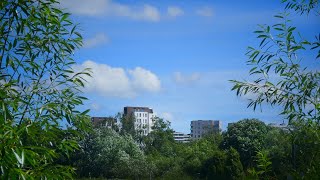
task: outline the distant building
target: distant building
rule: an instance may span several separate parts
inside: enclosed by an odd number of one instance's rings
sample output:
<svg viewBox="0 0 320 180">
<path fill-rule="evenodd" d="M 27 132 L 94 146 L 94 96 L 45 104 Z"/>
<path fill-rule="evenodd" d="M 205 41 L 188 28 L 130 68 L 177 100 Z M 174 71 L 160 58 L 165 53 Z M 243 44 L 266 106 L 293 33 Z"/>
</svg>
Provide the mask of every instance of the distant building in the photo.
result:
<svg viewBox="0 0 320 180">
<path fill-rule="evenodd" d="M 91 117 L 91 121 L 94 127 L 105 127 L 115 129 L 117 129 L 117 120 L 115 118 L 111 117 Z"/>
<path fill-rule="evenodd" d="M 275 123 L 269 123 L 268 126 L 279 128 L 284 129 L 286 129 L 288 127 L 284 122 L 279 124 Z"/>
<path fill-rule="evenodd" d="M 193 139 L 197 139 L 201 138 L 205 135 L 211 132 L 220 132 L 222 128 L 222 124 L 220 120 L 193 120 L 195 121 L 191 121 L 191 138 Z"/>
<path fill-rule="evenodd" d="M 135 130 L 140 130 L 142 135 L 148 135 L 152 130 L 153 123 L 153 119 L 155 116 L 153 109 L 146 107 L 124 107 L 124 115 L 127 116 L 133 116 L 135 119 L 134 126 Z"/>
<path fill-rule="evenodd" d="M 190 142 L 190 134 L 186 134 L 179 132 L 175 132 L 173 133 L 174 137 L 174 140 L 177 142 L 185 143 Z"/>
<path fill-rule="evenodd" d="M 235 124 L 235 122 L 231 123 L 228 123 L 228 128 Z"/>
</svg>

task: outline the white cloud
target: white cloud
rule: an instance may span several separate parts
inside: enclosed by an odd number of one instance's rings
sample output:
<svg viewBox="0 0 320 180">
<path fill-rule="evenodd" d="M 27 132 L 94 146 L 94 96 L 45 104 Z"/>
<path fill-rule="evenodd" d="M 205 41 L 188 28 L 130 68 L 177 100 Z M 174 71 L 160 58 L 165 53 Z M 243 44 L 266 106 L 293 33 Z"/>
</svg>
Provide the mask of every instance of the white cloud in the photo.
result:
<svg viewBox="0 0 320 180">
<path fill-rule="evenodd" d="M 89 60 L 82 64 L 74 66 L 75 72 L 85 68 L 91 68 L 92 74 L 92 78 L 86 76 L 87 83 L 84 91 L 88 92 L 97 93 L 103 96 L 110 97 L 132 98 L 144 92 L 158 92 L 161 88 L 161 83 L 158 77 L 150 71 L 142 68 L 138 67 L 133 70 L 125 70 L 122 68 L 111 67 L 111 66 L 104 64 L 99 64 Z"/>
<path fill-rule="evenodd" d="M 84 39 L 83 43 L 83 47 L 86 48 L 90 48 L 109 42 L 109 38 L 103 33 L 99 33 L 97 34 L 93 37 L 86 39 Z"/>
<path fill-rule="evenodd" d="M 105 0 L 60 0 L 60 4 L 63 8 L 67 8 L 68 9 L 74 14 L 90 16 L 96 16 L 103 15 L 105 12 L 106 6 L 107 8 L 110 2 L 111 1 Z"/>
<path fill-rule="evenodd" d="M 181 8 L 174 6 L 170 6 L 167 8 L 167 12 L 168 16 L 172 17 L 176 17 L 181 16 L 185 13 L 184 12 Z"/>
<path fill-rule="evenodd" d="M 158 77 L 150 71 L 148 70 L 146 70 L 140 67 L 137 67 L 133 70 L 129 70 L 129 73 L 132 77 L 132 87 L 133 85 L 134 89 L 141 90 L 145 90 L 151 92 L 156 92 L 160 90 L 160 81 Z"/>
<path fill-rule="evenodd" d="M 201 77 L 199 73 L 193 73 L 189 75 L 184 75 L 180 72 L 175 72 L 174 75 L 174 80 L 177 84 L 188 85 L 192 84 L 200 80 Z"/>
<path fill-rule="evenodd" d="M 117 2 L 113 2 L 112 0 L 66 0 L 62 1 L 60 1 L 62 7 L 69 9 L 73 13 L 78 15 L 93 16 L 112 16 L 125 17 L 136 20 L 154 21 L 160 21 L 160 12 L 156 7 L 146 4 L 142 6 L 135 6 L 122 4 Z"/>
<path fill-rule="evenodd" d="M 140 20 L 153 21 L 159 21 L 160 19 L 160 14 L 157 8 L 153 6 L 149 5 L 144 5 L 143 8 L 142 12 L 134 12 L 134 11 L 127 17 L 131 17 L 138 20 L 142 19 Z"/>
<path fill-rule="evenodd" d="M 208 17 L 212 17 L 213 16 L 213 12 L 212 8 L 208 7 L 203 7 L 201 8 L 197 10 L 196 9 L 196 14 L 200 16 Z"/>
<path fill-rule="evenodd" d="M 106 13 L 107 15 L 123 17 L 127 17 L 131 19 L 137 20 L 154 21 L 159 21 L 160 19 L 160 13 L 156 7 L 146 4 L 141 7 L 133 7 L 117 3 L 113 3 L 113 2 L 109 4 L 110 9 L 106 9 L 107 12 Z"/>
</svg>

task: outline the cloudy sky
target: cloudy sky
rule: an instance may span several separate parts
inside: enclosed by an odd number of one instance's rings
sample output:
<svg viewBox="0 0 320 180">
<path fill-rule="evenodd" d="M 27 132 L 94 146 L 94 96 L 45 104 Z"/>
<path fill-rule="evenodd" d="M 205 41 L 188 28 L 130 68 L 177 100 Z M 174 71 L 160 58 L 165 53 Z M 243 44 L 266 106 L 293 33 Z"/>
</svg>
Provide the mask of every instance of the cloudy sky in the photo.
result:
<svg viewBox="0 0 320 180">
<path fill-rule="evenodd" d="M 282 117 L 278 116 L 279 108 L 266 106 L 255 112 L 251 109 L 246 109 L 248 101 L 244 98 L 235 96 L 235 92 L 230 92 L 231 86 L 228 80 L 233 79 L 242 80 L 248 77 L 248 71 L 251 67 L 246 66 L 246 47 L 257 45 L 258 41 L 252 32 L 257 29 L 257 24 L 273 24 L 278 21 L 272 17 L 283 10 L 284 6 L 280 1 L 250 0 L 241 1 L 233 0 L 229 1 L 189 0 L 136 1 L 128 0 L 117 1 L 107 0 L 66 0 L 61 3 L 62 7 L 73 14 L 72 19 L 79 24 L 84 38 L 84 46 L 74 54 L 78 64 L 73 68 L 78 69 L 90 67 L 94 73 L 92 79 L 88 79 L 88 84 L 84 91 L 89 100 L 83 108 L 91 108 L 91 116 L 112 116 L 122 111 L 124 106 L 145 106 L 153 108 L 157 115 L 171 121 L 173 130 L 190 133 L 190 120 L 207 119 L 222 120 L 224 130 L 228 123 L 245 118 L 258 118 L 268 123 L 272 122 L 281 123 Z M 320 21 L 313 16 L 305 17 L 294 16 L 294 23 L 305 37 L 312 37 L 319 32 Z"/>
</svg>

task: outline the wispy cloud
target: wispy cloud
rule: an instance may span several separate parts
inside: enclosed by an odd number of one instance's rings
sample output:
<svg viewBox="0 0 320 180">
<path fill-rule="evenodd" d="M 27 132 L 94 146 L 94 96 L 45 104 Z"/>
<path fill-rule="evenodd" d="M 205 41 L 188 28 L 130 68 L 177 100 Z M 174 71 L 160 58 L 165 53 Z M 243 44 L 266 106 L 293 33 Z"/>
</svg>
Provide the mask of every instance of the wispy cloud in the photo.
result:
<svg viewBox="0 0 320 180">
<path fill-rule="evenodd" d="M 193 84 L 198 81 L 199 81 L 201 77 L 200 74 L 195 72 L 196 73 L 189 74 L 185 74 L 185 75 L 180 72 L 175 72 L 173 76 L 174 81 L 176 84 L 185 85 L 189 85 Z"/>
<path fill-rule="evenodd" d="M 89 16 L 99 16 L 105 14 L 106 11 L 105 11 L 108 6 L 110 2 L 111 1 L 101 0 L 60 0 L 60 4 L 62 8 L 66 8 L 72 12 L 73 14 Z"/>
<path fill-rule="evenodd" d="M 91 68 L 92 72 L 92 78 L 86 77 L 87 82 L 86 86 L 84 90 L 86 92 L 98 93 L 102 96 L 108 97 L 131 98 L 135 97 L 142 93 L 149 92 L 154 93 L 160 91 L 161 87 L 161 83 L 159 78 L 155 74 L 150 71 L 140 67 L 130 70 L 126 70 L 121 68 L 112 67 L 106 64 L 100 64 L 93 61 L 88 60 L 82 64 L 72 67 L 77 71 L 84 68 Z"/>
<path fill-rule="evenodd" d="M 184 13 L 184 11 L 180 8 L 176 6 L 169 6 L 167 9 L 167 15 L 170 17 L 175 17 L 182 16 Z"/>
<path fill-rule="evenodd" d="M 91 109 L 97 111 L 101 110 L 101 105 L 100 104 L 93 102 L 95 103 L 91 103 L 90 106 Z"/>
<path fill-rule="evenodd" d="M 172 113 L 168 112 L 164 112 L 160 114 L 160 118 L 164 118 L 162 119 L 172 122 L 174 119 L 174 117 Z"/>
<path fill-rule="evenodd" d="M 103 33 L 97 33 L 99 34 L 95 34 L 95 36 L 90 38 L 84 39 L 83 43 L 83 47 L 86 48 L 90 48 L 95 47 L 99 45 L 104 44 L 109 42 L 109 38 Z"/>
<path fill-rule="evenodd" d="M 200 8 L 196 10 L 196 14 L 200 16 L 208 17 L 212 17 L 213 15 L 213 9 L 210 7 L 205 6 L 205 7 Z"/>
<path fill-rule="evenodd" d="M 160 13 L 158 9 L 152 5 L 146 4 L 138 6 L 127 5 L 122 3 L 114 2 L 111 0 L 65 0 L 63 1 L 61 0 L 60 3 L 63 8 L 67 8 L 73 13 L 78 15 L 91 16 L 109 16 L 126 17 L 135 20 L 153 21 L 154 22 L 160 20 Z"/>
</svg>

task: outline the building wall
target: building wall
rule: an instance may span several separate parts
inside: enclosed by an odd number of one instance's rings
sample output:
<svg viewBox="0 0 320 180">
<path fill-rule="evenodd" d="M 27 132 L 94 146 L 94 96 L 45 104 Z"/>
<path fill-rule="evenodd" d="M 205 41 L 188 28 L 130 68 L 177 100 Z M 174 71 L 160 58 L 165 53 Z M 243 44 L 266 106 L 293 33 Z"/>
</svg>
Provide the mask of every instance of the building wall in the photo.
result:
<svg viewBox="0 0 320 180">
<path fill-rule="evenodd" d="M 284 129 L 288 129 L 288 127 L 284 122 L 280 124 L 274 123 L 269 123 L 268 126 L 278 128 Z"/>
<path fill-rule="evenodd" d="M 219 120 L 193 120 L 195 121 L 191 121 L 191 138 L 193 139 L 197 139 L 201 138 L 205 135 L 210 132 L 220 132 L 222 128 L 222 122 Z"/>
<path fill-rule="evenodd" d="M 91 121 L 94 127 L 98 127 L 99 126 L 111 128 L 116 129 L 117 124 L 117 120 L 115 118 L 109 117 L 91 117 Z"/>
<path fill-rule="evenodd" d="M 176 142 L 180 142 L 185 143 L 190 142 L 190 134 L 186 134 L 179 132 L 175 132 L 173 133 L 174 139 Z"/>
<path fill-rule="evenodd" d="M 153 123 L 153 119 L 155 116 L 152 109 L 147 107 L 124 107 L 124 114 L 125 116 L 129 116 L 133 115 L 135 118 L 135 120 L 134 124 L 135 130 L 140 130 L 142 135 L 146 135 L 150 133 L 152 130 Z"/>
</svg>

